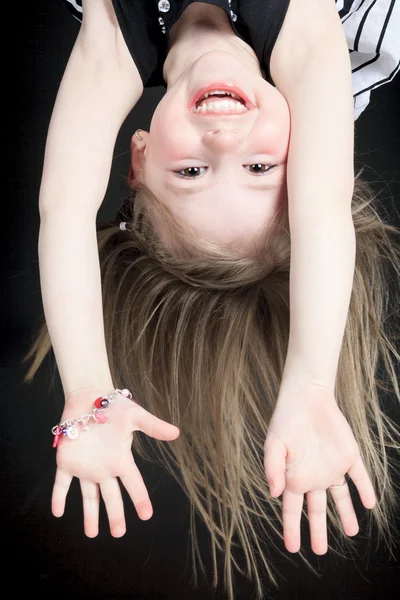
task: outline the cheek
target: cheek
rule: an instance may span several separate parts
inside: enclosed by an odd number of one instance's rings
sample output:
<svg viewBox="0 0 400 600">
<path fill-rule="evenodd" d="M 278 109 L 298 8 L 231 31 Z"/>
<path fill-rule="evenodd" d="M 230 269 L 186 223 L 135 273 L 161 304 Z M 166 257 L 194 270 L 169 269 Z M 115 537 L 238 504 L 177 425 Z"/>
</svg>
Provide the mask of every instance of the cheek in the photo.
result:
<svg viewBox="0 0 400 600">
<path fill-rule="evenodd" d="M 149 132 L 150 140 L 155 142 L 154 146 L 158 147 L 166 145 L 168 137 L 168 133 L 170 129 L 170 125 L 168 121 L 168 115 L 161 102 L 157 107 L 154 113 L 151 121 L 150 128 Z"/>
<path fill-rule="evenodd" d="M 290 135 L 290 113 L 286 101 L 280 102 L 276 109 L 274 120 L 270 127 L 269 136 L 268 136 L 274 149 L 276 158 L 280 160 L 285 160 L 287 157 L 289 149 Z"/>
<path fill-rule="evenodd" d="M 271 141 L 269 150 L 282 160 L 286 158 L 289 147 L 291 123 L 290 112 L 288 104 L 285 98 L 277 89 L 265 82 L 263 89 L 263 95 L 261 103 L 263 116 L 262 119 L 264 127 L 259 129 L 262 139 Z"/>
<path fill-rule="evenodd" d="M 286 100 L 283 95 L 277 92 L 277 127 L 279 136 L 281 143 L 281 152 L 286 155 L 288 151 L 290 138 L 291 122 L 290 112 L 288 104 Z"/>
<path fill-rule="evenodd" d="M 182 151 L 189 136 L 188 125 L 182 113 L 182 107 L 178 107 L 177 103 L 163 101 L 163 99 L 156 108 L 151 121 L 149 134 L 150 136 L 150 142 L 153 152 L 156 152 L 157 156 L 164 159 L 167 158 L 172 161 L 182 159 Z"/>
<path fill-rule="evenodd" d="M 289 150 L 290 136 L 290 119 L 286 113 L 285 114 L 280 122 L 278 134 L 278 138 L 279 138 L 277 142 L 278 152 L 280 156 L 281 160 L 287 159 L 288 154 Z"/>
</svg>

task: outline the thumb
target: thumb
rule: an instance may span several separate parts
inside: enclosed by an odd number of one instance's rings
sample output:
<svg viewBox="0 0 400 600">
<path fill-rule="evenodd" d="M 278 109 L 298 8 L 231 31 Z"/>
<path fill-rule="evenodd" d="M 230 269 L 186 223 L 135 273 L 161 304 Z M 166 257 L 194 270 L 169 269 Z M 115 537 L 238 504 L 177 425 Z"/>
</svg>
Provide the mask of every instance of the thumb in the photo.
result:
<svg viewBox="0 0 400 600">
<path fill-rule="evenodd" d="M 285 463 L 287 452 L 285 446 L 274 433 L 268 432 L 264 446 L 264 464 L 266 476 L 270 489 L 270 493 L 272 497 L 277 497 L 281 495 L 285 487 Z"/>
<path fill-rule="evenodd" d="M 134 411 L 132 422 L 132 431 L 139 430 L 152 438 L 164 441 L 168 441 L 176 439 L 180 434 L 179 428 L 153 415 L 140 406 L 140 409 Z"/>
</svg>

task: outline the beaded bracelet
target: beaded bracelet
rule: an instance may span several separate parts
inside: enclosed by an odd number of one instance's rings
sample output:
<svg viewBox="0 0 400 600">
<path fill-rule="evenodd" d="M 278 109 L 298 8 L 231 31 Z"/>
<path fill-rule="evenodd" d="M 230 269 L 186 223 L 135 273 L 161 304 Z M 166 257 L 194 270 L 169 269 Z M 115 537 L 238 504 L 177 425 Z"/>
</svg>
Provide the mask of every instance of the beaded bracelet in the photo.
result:
<svg viewBox="0 0 400 600">
<path fill-rule="evenodd" d="M 108 395 L 97 398 L 94 402 L 94 407 L 91 413 L 84 414 L 77 418 L 68 419 L 54 426 L 51 431 L 54 436 L 53 448 L 56 448 L 59 442 L 59 437 L 63 435 L 74 441 L 78 437 L 79 433 L 77 425 L 81 422 L 82 429 L 86 432 L 89 428 L 88 422 L 92 419 L 98 423 L 104 423 L 107 421 L 107 417 L 103 412 L 115 398 L 119 394 L 127 398 L 131 399 L 133 398 L 131 392 L 127 389 L 116 389 Z"/>
</svg>

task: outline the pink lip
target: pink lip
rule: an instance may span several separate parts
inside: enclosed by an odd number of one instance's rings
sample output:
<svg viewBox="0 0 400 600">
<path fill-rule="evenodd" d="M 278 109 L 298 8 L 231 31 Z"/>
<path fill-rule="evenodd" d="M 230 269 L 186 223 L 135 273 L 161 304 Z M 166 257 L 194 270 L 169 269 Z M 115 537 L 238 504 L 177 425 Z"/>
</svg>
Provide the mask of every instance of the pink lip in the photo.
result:
<svg viewBox="0 0 400 600">
<path fill-rule="evenodd" d="M 228 91 L 236 94 L 242 98 L 245 102 L 246 108 L 250 110 L 255 108 L 254 104 L 250 100 L 246 94 L 238 87 L 234 85 L 225 83 L 217 82 L 213 83 L 203 87 L 197 91 L 189 106 L 189 109 L 192 113 L 198 100 L 206 93 L 215 90 Z"/>
</svg>

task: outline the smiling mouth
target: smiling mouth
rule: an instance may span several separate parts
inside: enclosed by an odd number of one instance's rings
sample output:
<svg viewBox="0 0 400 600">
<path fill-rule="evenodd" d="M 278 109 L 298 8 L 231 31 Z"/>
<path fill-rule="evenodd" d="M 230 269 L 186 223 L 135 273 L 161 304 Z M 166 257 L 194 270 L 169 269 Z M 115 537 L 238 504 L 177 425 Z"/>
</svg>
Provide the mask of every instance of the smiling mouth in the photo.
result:
<svg viewBox="0 0 400 600">
<path fill-rule="evenodd" d="M 236 115 L 248 112 L 252 107 L 240 96 L 234 92 L 216 89 L 203 94 L 195 104 L 193 109 L 193 113 L 200 115 L 218 114 L 219 115 Z"/>
</svg>

